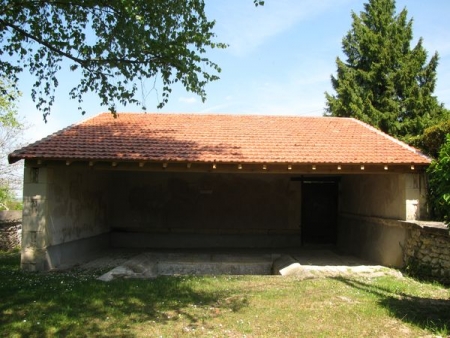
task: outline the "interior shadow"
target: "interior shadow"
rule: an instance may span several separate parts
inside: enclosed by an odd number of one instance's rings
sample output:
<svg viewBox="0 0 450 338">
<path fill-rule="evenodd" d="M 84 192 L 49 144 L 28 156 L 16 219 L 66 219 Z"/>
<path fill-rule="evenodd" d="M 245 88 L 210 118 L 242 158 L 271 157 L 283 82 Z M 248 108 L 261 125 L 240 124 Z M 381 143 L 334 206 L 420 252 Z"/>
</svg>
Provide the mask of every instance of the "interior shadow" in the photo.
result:
<svg viewBox="0 0 450 338">
<path fill-rule="evenodd" d="M 368 266 L 372 266 L 377 265 L 366 260 L 350 255 L 344 253 L 340 251 L 333 245 L 305 245 L 300 249 L 296 249 L 289 252 L 301 265 L 328 266 L 345 266 L 349 267 Z"/>
</svg>

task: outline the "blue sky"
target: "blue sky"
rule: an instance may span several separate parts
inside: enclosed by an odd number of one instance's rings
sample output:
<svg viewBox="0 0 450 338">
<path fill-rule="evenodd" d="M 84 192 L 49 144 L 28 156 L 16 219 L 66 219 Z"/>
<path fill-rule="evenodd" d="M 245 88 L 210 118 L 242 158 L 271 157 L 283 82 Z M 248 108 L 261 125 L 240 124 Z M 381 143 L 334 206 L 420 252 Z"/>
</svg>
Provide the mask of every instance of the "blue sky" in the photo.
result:
<svg viewBox="0 0 450 338">
<path fill-rule="evenodd" d="M 207 86 L 208 100 L 203 104 L 200 98 L 175 86 L 169 102 L 162 110 L 155 109 L 158 102 L 157 92 L 147 90 L 145 102 L 148 111 L 166 113 L 212 113 L 322 116 L 325 105 L 325 92 L 333 93 L 330 78 L 336 71 L 336 56 L 343 58 L 341 40 L 351 27 L 351 11 L 362 12 L 364 0 L 265 0 L 265 6 L 255 8 L 252 0 L 230 0 L 224 1 L 206 0 L 206 10 L 209 18 L 216 20 L 217 41 L 229 43 L 229 49 L 212 51 L 208 56 L 222 67 L 221 79 Z M 436 50 L 440 56 L 437 87 L 434 94 L 450 109 L 450 1 L 440 0 L 396 0 L 397 12 L 406 7 L 409 18 L 413 18 L 414 45 L 421 36 L 424 40 L 424 45 L 431 56 Z M 19 104 L 19 112 L 32 127 L 28 131 L 27 141 L 34 141 L 106 110 L 94 95 L 87 96 L 83 105 L 88 114 L 82 116 L 77 109 L 77 102 L 69 99 L 68 93 L 76 80 L 68 73 L 61 78 L 56 100 L 47 124 L 43 122 L 41 112 L 37 111 L 30 97 L 30 77 L 24 74 L 19 85 L 23 95 Z M 118 107 L 119 111 L 141 112 L 139 106 Z M 148 79 L 144 85 L 150 89 L 153 85 L 154 79 Z"/>
</svg>

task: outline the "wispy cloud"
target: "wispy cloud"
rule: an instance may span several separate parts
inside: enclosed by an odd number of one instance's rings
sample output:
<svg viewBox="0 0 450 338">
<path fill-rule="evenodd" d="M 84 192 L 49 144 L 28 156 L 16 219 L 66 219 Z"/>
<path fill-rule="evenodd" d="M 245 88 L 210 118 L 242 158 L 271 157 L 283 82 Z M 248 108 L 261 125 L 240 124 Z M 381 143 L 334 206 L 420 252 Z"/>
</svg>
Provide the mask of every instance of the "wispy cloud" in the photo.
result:
<svg viewBox="0 0 450 338">
<path fill-rule="evenodd" d="M 188 104 L 193 104 L 197 103 L 197 98 L 195 97 L 181 97 L 177 100 L 180 102 Z"/>
<path fill-rule="evenodd" d="M 423 44 L 429 53 L 430 56 L 434 54 L 437 51 L 441 57 L 450 57 L 450 32 L 446 31 L 442 31 L 438 37 L 433 34 L 431 34 L 424 40 Z"/>
<path fill-rule="evenodd" d="M 234 0 L 221 2 L 217 13 L 213 13 L 218 16 L 216 30 L 220 40 L 229 43 L 229 52 L 237 56 L 245 56 L 270 39 L 289 29 L 300 22 L 310 20 L 333 7 L 339 6 L 351 0 L 288 0 L 266 1 L 262 8 L 255 8 L 252 1 Z"/>
</svg>

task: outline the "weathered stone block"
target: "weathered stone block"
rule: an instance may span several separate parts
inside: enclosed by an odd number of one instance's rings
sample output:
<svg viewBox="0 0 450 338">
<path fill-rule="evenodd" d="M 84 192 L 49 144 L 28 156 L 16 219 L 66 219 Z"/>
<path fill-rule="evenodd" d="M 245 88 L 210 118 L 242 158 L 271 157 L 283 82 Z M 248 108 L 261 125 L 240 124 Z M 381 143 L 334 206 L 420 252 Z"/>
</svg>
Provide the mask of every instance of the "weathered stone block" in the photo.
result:
<svg viewBox="0 0 450 338">
<path fill-rule="evenodd" d="M 45 228 L 46 224 L 46 217 L 45 219 L 46 211 L 46 199 L 39 195 L 34 196 L 24 196 L 24 203 L 23 218 L 22 222 L 24 231 L 38 231 Z"/>
<path fill-rule="evenodd" d="M 422 258 L 422 262 L 424 263 L 428 263 L 431 262 L 431 258 L 429 256 L 425 256 Z"/>
<path fill-rule="evenodd" d="M 22 247 L 27 248 L 32 248 L 36 249 L 45 248 L 46 246 L 45 232 L 35 231 L 24 231 L 23 229 L 22 234 Z"/>
<path fill-rule="evenodd" d="M 15 248 L 20 247 L 21 243 L 21 232 L 22 232 L 20 223 L 12 222 L 14 223 L 0 223 L 0 250 L 7 251 L 11 250 Z"/>
<path fill-rule="evenodd" d="M 21 265 L 24 270 L 31 271 L 41 271 L 47 269 L 46 258 L 46 254 L 45 250 L 41 249 L 32 248 L 28 247 L 29 248 L 22 248 L 21 257 Z"/>
<path fill-rule="evenodd" d="M 288 255 L 283 255 L 274 261 L 273 264 L 272 270 L 273 274 L 285 276 L 296 275 L 301 269 L 301 265 L 292 256 Z"/>
<path fill-rule="evenodd" d="M 447 269 L 450 269 L 450 261 L 446 260 L 441 260 L 441 266 Z"/>
<path fill-rule="evenodd" d="M 434 244 L 433 240 L 430 238 L 422 238 L 422 245 L 427 246 L 427 247 Z"/>
</svg>

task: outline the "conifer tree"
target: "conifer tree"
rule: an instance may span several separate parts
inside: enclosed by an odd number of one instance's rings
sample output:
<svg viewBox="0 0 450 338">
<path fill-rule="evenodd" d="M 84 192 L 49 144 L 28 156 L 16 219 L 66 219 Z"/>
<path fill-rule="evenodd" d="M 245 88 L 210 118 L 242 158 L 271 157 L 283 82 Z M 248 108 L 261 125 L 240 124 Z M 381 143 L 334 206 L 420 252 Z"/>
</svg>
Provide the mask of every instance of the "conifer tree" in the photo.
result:
<svg viewBox="0 0 450 338">
<path fill-rule="evenodd" d="M 411 42 L 413 38 L 413 19 L 408 19 L 406 8 L 396 15 L 395 0 L 370 0 L 364 6 L 364 11 L 359 14 L 352 13 L 352 28 L 342 40 L 343 51 L 347 58 L 345 62 L 337 57 L 337 77 L 332 76 L 332 85 L 337 94 L 326 93 L 326 116 L 353 117 L 370 124 L 384 132 L 408 142 L 422 133 L 424 129 L 443 119 L 448 112 L 433 94 L 436 83 L 436 70 L 438 63 L 438 53 L 436 52 L 427 63 L 427 53 L 422 44 L 422 37 L 412 49 Z"/>
</svg>

